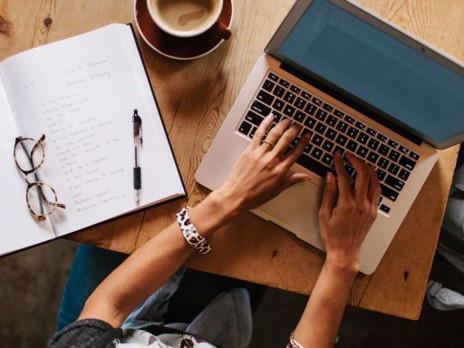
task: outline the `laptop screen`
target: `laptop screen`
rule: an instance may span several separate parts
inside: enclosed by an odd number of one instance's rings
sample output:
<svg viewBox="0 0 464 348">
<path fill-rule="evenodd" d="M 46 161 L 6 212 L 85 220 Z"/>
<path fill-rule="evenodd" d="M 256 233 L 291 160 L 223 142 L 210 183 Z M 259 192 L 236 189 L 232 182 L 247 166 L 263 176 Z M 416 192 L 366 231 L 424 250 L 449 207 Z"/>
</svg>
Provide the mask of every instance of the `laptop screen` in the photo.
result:
<svg viewBox="0 0 464 348">
<path fill-rule="evenodd" d="M 409 128 L 418 132 L 422 138 L 435 144 L 440 143 L 448 145 L 445 140 L 457 137 L 464 132 L 464 76 L 455 69 L 449 68 L 355 15 L 326 0 L 314 0 L 277 48 L 278 57 L 289 64 L 303 69 L 336 86 L 349 95 L 354 96 L 390 116 Z"/>
</svg>

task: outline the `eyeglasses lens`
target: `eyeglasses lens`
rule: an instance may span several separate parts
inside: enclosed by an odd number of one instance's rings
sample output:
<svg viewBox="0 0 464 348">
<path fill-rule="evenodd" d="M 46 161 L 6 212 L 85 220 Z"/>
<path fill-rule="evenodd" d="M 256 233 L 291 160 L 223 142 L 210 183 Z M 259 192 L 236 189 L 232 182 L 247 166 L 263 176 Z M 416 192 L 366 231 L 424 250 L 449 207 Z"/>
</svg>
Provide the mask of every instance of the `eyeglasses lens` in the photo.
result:
<svg viewBox="0 0 464 348">
<path fill-rule="evenodd" d="M 35 183 L 31 185 L 27 191 L 27 201 L 30 209 L 37 215 L 48 215 L 55 210 L 55 205 L 57 202 L 57 197 L 53 189 L 49 185 L 42 183 Z"/>
<path fill-rule="evenodd" d="M 19 141 L 15 148 L 15 156 L 16 162 L 20 169 L 26 172 L 30 172 L 38 169 L 43 161 L 44 157 L 44 150 L 43 146 L 39 143 L 31 139 L 26 139 Z"/>
</svg>

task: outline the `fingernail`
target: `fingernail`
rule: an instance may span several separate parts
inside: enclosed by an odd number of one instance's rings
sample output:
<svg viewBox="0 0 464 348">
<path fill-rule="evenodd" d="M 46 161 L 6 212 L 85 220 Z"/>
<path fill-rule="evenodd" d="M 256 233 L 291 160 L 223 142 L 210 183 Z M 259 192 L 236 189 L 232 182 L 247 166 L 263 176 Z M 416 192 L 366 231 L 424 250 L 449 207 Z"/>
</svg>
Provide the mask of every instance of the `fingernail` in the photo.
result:
<svg viewBox="0 0 464 348">
<path fill-rule="evenodd" d="M 332 172 L 327 172 L 326 177 L 326 183 L 330 184 L 333 183 L 334 179 L 334 174 L 333 176 Z"/>
<path fill-rule="evenodd" d="M 266 120 L 270 120 L 274 119 L 274 115 L 275 114 L 271 113 L 267 116 L 266 115 Z"/>
<path fill-rule="evenodd" d="M 303 138 L 309 141 L 311 137 L 312 133 L 308 131 L 309 132 L 305 132 L 303 135 Z"/>
</svg>

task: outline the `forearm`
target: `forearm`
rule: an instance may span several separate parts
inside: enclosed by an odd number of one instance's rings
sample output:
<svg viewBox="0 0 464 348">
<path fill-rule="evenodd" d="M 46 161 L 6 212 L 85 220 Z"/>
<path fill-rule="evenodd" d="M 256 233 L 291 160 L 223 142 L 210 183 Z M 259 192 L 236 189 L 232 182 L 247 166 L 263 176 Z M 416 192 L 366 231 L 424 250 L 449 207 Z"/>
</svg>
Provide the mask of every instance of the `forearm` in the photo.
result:
<svg viewBox="0 0 464 348">
<path fill-rule="evenodd" d="M 356 274 L 353 270 L 345 271 L 326 263 L 324 266 L 313 290 L 303 314 L 294 332 L 295 339 L 305 347 L 333 347 L 338 331 L 350 292 Z"/>
<path fill-rule="evenodd" d="M 347 153 L 345 157 L 357 172 L 354 188 L 351 182 L 351 178 L 345 169 L 340 153 L 336 152 L 334 162 L 337 178 L 331 172 L 327 173 L 319 217 L 319 221 L 321 236 L 326 249 L 326 260 L 311 295 L 307 305 L 294 333 L 295 340 L 305 347 L 333 347 L 352 286 L 359 268 L 361 246 L 377 215 L 377 207 L 381 191 L 376 172 L 357 159 L 354 155 Z"/>
<path fill-rule="evenodd" d="M 183 237 L 177 222 L 173 223 L 151 239 L 132 254 L 129 258 L 107 277 L 88 299 L 79 319 L 92 318 L 103 320 L 118 328 L 133 310 L 150 295 L 167 281 L 185 262 L 194 250 Z M 205 237 L 210 237 L 215 230 L 227 223 L 237 214 L 231 210 L 221 206 L 226 203 L 218 198 L 216 194 L 212 194 L 196 207 L 190 210 L 190 219 L 200 234 Z"/>
<path fill-rule="evenodd" d="M 191 222 L 202 236 L 207 238 L 217 229 L 231 221 L 242 212 L 261 205 L 295 183 L 311 179 L 307 174 L 293 172 L 289 170 L 292 165 L 301 154 L 309 141 L 308 134 L 288 153 L 288 148 L 300 131 L 300 127 L 290 126 L 290 120 L 283 121 L 270 130 L 274 118 L 271 114 L 261 123 L 252 140 L 235 164 L 227 180 L 220 188 L 191 210 L 189 214 Z M 193 249 L 184 238 L 176 221 L 144 245 L 132 255 L 103 282 L 88 299 L 80 318 L 94 318 L 103 320 L 116 327 L 120 326 L 132 310 L 169 279 L 192 253 Z M 263 143 L 264 137 L 275 146 L 271 147 Z"/>
</svg>

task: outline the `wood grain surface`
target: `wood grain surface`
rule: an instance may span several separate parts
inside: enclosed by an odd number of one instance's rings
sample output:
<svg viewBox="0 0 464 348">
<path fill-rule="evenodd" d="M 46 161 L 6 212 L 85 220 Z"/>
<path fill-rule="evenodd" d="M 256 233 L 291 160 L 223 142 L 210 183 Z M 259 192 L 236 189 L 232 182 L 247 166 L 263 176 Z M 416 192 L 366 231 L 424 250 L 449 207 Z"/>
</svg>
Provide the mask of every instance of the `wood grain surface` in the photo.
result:
<svg viewBox="0 0 464 348">
<path fill-rule="evenodd" d="M 195 206 L 209 193 L 194 182 L 194 173 L 258 57 L 286 14 L 293 4 L 294 0 L 261 0 L 257 1 L 235 0 L 232 37 L 212 53 L 200 59 L 191 61 L 177 61 L 166 58 L 151 50 L 138 36 L 142 51 L 179 166 L 189 194 L 188 199 L 153 208 L 106 223 L 72 235 L 69 239 L 127 253 L 132 252 L 173 221 L 176 212 L 186 205 Z M 429 274 L 458 151 L 457 146 L 440 152 L 440 158 L 376 272 L 370 276 L 359 275 L 352 290 L 350 304 L 372 310 L 412 319 L 419 317 Z M 189 260 L 188 265 L 194 268 L 260 283 L 300 293 L 310 294 L 323 264 L 324 254 L 299 240 L 284 230 L 247 212 L 237 220 L 216 233 L 212 242 L 214 252 L 206 257 L 196 255 Z M 0 61 L 19 52 L 88 31 L 115 22 L 123 23 L 134 22 L 133 0 L 61 0 L 0 0 Z M 460 0 L 357 0 L 361 4 L 458 59 L 464 61 L 464 3 Z"/>
</svg>

